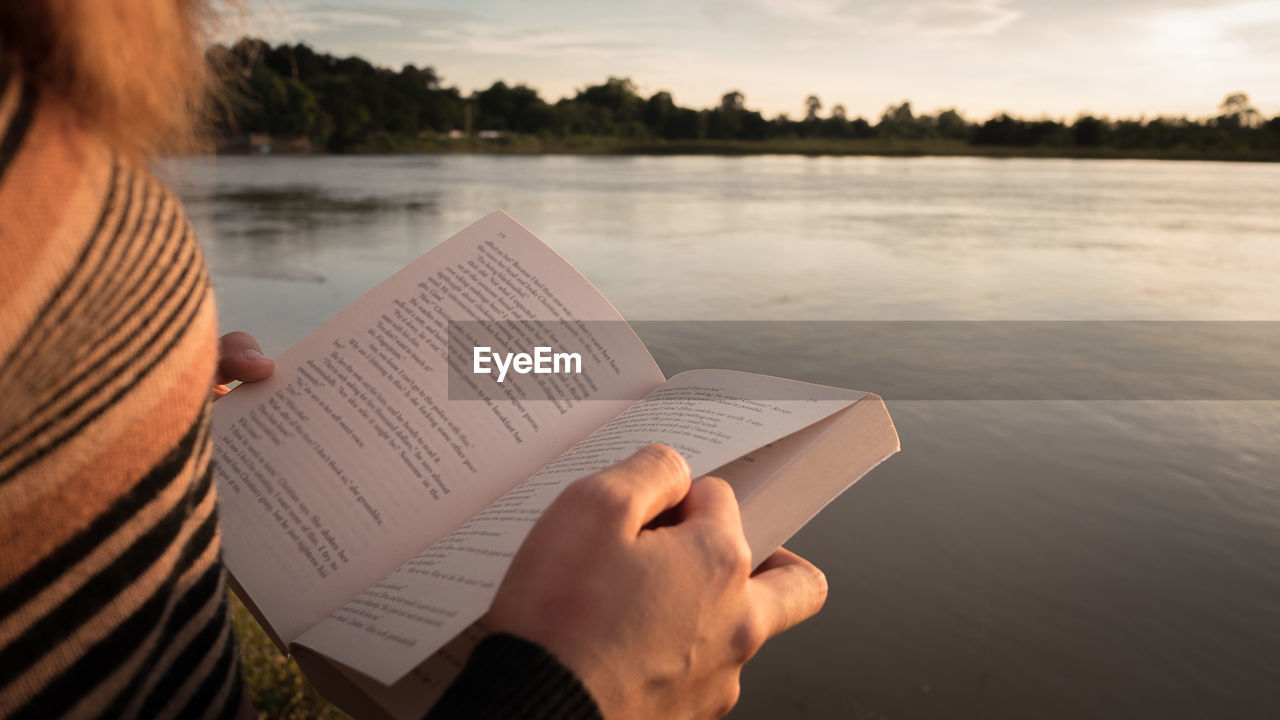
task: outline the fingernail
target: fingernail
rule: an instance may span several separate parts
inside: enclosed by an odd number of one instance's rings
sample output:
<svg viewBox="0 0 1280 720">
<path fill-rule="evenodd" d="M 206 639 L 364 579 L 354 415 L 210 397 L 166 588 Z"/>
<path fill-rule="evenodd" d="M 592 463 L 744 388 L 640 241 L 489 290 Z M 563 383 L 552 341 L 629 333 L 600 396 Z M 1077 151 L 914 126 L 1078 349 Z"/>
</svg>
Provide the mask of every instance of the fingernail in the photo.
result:
<svg viewBox="0 0 1280 720">
<path fill-rule="evenodd" d="M 243 358 L 253 361 L 267 359 L 265 355 L 259 350 L 254 348 L 250 348 L 243 351 Z"/>
</svg>

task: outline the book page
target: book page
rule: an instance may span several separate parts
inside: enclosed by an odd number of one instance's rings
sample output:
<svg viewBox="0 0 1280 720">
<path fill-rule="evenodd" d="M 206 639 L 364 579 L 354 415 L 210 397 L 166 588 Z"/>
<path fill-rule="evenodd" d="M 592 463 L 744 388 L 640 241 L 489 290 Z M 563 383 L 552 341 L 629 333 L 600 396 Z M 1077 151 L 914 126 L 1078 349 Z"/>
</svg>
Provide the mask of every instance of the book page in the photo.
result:
<svg viewBox="0 0 1280 720">
<path fill-rule="evenodd" d="M 714 470 L 711 474 L 724 478 L 732 486 L 739 505 L 746 537 L 752 552 L 752 567 L 758 565 L 822 510 L 825 506 L 868 472 L 900 449 L 896 430 L 882 400 L 877 396 L 868 394 L 851 406 L 779 440 L 770 443 Z"/>
<path fill-rule="evenodd" d="M 489 631 L 483 618 L 464 630 L 424 662 L 414 668 L 393 685 L 383 685 L 326 657 L 296 645 L 294 658 L 312 685 L 328 700 L 355 718 L 387 718 L 391 720 L 421 720 L 461 672 L 475 647 Z"/>
<path fill-rule="evenodd" d="M 508 216 L 498 211 L 471 225 L 356 301 L 277 359 L 273 378 L 238 388 L 217 402 L 212 417 L 225 563 L 278 643 L 287 643 L 486 506 L 664 380 L 651 356 L 606 300 L 576 270 Z M 559 385 L 540 376 L 535 398 L 564 393 L 563 401 L 527 400 L 518 397 L 450 400 L 449 366 L 469 361 L 448 345 L 448 322 L 495 319 L 577 322 L 603 352 L 585 358 L 577 386 Z M 518 380 L 508 379 L 505 393 L 521 387 Z"/>
<path fill-rule="evenodd" d="M 663 443 L 680 451 L 688 461 L 695 477 L 844 409 L 863 397 L 863 393 L 738 372 L 704 370 L 681 373 L 657 388 L 455 530 L 378 581 L 301 636 L 298 643 L 390 686 L 486 612 L 513 556 L 538 517 L 570 482 L 622 460 L 649 443 Z"/>
</svg>

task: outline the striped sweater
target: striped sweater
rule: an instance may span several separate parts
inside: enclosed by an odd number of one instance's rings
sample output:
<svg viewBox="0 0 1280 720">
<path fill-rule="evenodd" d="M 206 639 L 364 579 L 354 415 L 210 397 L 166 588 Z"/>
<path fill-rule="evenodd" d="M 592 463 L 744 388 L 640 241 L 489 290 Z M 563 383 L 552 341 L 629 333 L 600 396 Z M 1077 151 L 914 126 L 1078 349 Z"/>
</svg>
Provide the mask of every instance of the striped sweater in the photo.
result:
<svg viewBox="0 0 1280 720">
<path fill-rule="evenodd" d="M 67 107 L 0 68 L 0 717 L 234 717 L 242 696 L 238 656 L 229 620 L 209 459 L 208 406 L 216 359 L 216 319 L 202 257 L 176 198 L 145 171 L 122 162 L 78 125 Z"/>
</svg>

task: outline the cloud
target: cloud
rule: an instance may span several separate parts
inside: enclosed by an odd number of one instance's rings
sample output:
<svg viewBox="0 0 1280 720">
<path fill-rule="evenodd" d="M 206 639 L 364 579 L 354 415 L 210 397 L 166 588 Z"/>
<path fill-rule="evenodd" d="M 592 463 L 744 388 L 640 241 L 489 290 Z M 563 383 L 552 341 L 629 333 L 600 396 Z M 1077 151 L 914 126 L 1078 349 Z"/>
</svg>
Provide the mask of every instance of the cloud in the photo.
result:
<svg viewBox="0 0 1280 720">
<path fill-rule="evenodd" d="M 703 13 L 714 22 L 723 25 L 754 23 L 775 33 L 790 34 L 812 41 L 817 36 L 921 36 L 942 37 L 987 36 L 998 34 L 1025 14 L 1011 6 L 1011 0 L 918 0 L 856 4 L 843 0 L 711 0 L 702 6 Z"/>
<path fill-rule="evenodd" d="M 465 53 L 481 55 L 515 55 L 527 57 L 572 56 L 612 59 L 624 54 L 648 54 L 662 51 L 656 43 L 638 38 L 652 36 L 652 31 L 642 32 L 633 24 L 608 26 L 590 25 L 577 26 L 549 25 L 538 27 L 506 27 L 479 20 L 455 23 L 445 27 L 425 28 L 418 33 L 424 42 L 415 44 L 417 48 L 439 52 Z"/>
<path fill-rule="evenodd" d="M 306 34 L 341 31 L 357 27 L 401 27 L 405 21 L 391 14 L 336 8 L 324 5 L 315 6 L 302 2 L 287 2 L 273 3 L 259 2 L 246 7 L 241 14 L 222 18 L 220 35 L 233 36 L 248 34 L 272 37 L 298 38 Z"/>
<path fill-rule="evenodd" d="M 1182 8 L 1158 12 L 1144 22 L 1136 47 L 1137 54 L 1161 57 L 1171 60 L 1238 62 L 1250 54 L 1256 44 L 1255 37 L 1270 43 L 1280 32 L 1280 3 L 1252 1 L 1205 7 Z"/>
<path fill-rule="evenodd" d="M 901 35 L 926 35 L 947 37 L 964 36 L 988 36 L 998 34 L 1025 14 L 1020 10 L 1009 7 L 1007 0 L 936 0 L 931 2 L 900 6 L 901 19 L 896 22 L 891 21 L 886 28 Z"/>
<path fill-rule="evenodd" d="M 849 5 L 848 0 L 757 0 L 757 4 L 763 9 L 774 14 L 792 17 L 820 19 L 830 18 L 837 15 Z"/>
<path fill-rule="evenodd" d="M 340 10 L 314 10 L 303 13 L 314 21 L 337 27 L 356 25 L 371 25 L 393 27 L 397 27 L 403 24 L 402 20 L 393 16 L 363 12 Z"/>
</svg>

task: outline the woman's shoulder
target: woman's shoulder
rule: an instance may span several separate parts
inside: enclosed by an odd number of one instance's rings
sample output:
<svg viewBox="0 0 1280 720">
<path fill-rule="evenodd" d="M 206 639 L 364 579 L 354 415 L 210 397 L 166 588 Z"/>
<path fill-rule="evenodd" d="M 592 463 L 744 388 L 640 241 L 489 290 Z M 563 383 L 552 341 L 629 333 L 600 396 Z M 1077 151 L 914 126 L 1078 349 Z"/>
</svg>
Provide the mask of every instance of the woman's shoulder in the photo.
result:
<svg viewBox="0 0 1280 720">
<path fill-rule="evenodd" d="M 114 427 L 122 432 L 126 423 L 102 424 L 103 420 L 133 412 L 160 448 L 176 441 L 202 411 L 216 360 L 216 323 L 203 258 L 177 198 L 146 169 L 123 160 L 79 124 L 70 108 L 56 97 L 40 93 L 20 77 L 9 72 L 0 95 L 0 151 L 0 194 L 0 391 L 7 398 L 0 413 L 0 437 L 16 448 L 0 448 L 0 476 L 50 455 L 38 453 L 43 442 L 77 441 L 94 445 L 87 454 L 63 454 L 66 458 L 96 456 Z M 182 417 L 158 418 L 156 414 L 178 413 Z M 49 414 L 49 422 L 32 422 Z"/>
<path fill-rule="evenodd" d="M 143 168 L 124 161 L 79 124 L 67 105 L 9 74 L 0 93 L 0 398 L 0 618 L 0 650 L 24 660 L 7 671 L 0 703 L 35 716 L 58 716 L 85 700 L 100 704 L 108 715 L 152 715 L 148 708 L 194 696 L 212 708 L 218 691 L 231 707 L 238 698 L 238 676 L 226 618 L 209 459 L 208 406 L 216 358 L 216 320 L 202 257 L 176 197 Z"/>
</svg>

